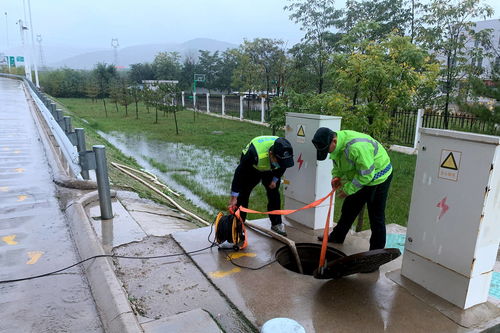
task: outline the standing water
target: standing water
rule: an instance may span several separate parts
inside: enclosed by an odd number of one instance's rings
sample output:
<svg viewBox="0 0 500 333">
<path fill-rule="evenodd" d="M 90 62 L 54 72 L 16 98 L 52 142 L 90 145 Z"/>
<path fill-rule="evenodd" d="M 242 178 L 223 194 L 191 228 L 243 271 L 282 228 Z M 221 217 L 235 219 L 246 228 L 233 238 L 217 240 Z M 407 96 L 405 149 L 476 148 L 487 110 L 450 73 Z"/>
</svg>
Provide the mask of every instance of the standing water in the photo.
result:
<svg viewBox="0 0 500 333">
<path fill-rule="evenodd" d="M 126 134 L 118 132 L 105 133 L 98 130 L 100 135 L 126 155 L 133 157 L 142 168 L 156 175 L 166 184 L 182 194 L 197 206 L 211 213 L 216 213 L 216 209 L 205 202 L 188 188 L 180 184 L 174 179 L 174 175 L 181 175 L 200 190 L 215 195 L 229 195 L 231 179 L 238 161 L 234 158 L 220 156 L 208 149 L 199 149 L 192 145 L 151 140 L 140 134 Z M 165 173 L 150 164 L 149 158 L 164 165 L 168 169 Z"/>
</svg>

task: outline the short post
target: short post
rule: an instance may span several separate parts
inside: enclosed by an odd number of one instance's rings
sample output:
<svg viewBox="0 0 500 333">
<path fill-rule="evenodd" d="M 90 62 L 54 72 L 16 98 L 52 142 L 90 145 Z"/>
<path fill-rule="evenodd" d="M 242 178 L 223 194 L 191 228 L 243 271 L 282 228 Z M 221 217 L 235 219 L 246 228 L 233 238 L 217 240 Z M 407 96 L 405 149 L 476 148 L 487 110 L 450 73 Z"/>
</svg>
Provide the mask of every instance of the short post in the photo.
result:
<svg viewBox="0 0 500 333">
<path fill-rule="evenodd" d="M 423 117 L 424 111 L 423 109 L 418 109 L 416 123 L 415 135 L 414 140 L 414 149 L 417 149 L 418 143 L 420 140 L 420 130 L 422 126 Z"/>
<path fill-rule="evenodd" d="M 265 98 L 263 97 L 261 97 L 261 122 L 264 123 L 265 119 Z"/>
<path fill-rule="evenodd" d="M 184 109 L 185 105 L 185 94 L 183 90 L 181 93 L 182 108 L 183 107 Z"/>
<path fill-rule="evenodd" d="M 85 153 L 86 151 L 85 133 L 83 128 L 76 128 L 75 130 L 77 141 L 77 150 L 79 153 Z M 90 179 L 89 172 L 88 170 L 82 170 L 81 173 L 83 179 L 88 180 Z"/>
<path fill-rule="evenodd" d="M 69 116 L 65 116 L 63 117 L 64 121 L 64 130 L 66 134 L 71 133 L 72 127 L 71 117 Z"/>
<path fill-rule="evenodd" d="M 206 105 L 207 113 L 210 113 L 210 102 L 209 104 L 210 93 L 207 92 L 206 97 Z"/>
<path fill-rule="evenodd" d="M 240 96 L 240 120 L 243 120 L 243 101 L 244 97 L 242 96 Z"/>
<path fill-rule="evenodd" d="M 101 213 L 101 219 L 109 219 L 113 218 L 113 215 L 111 201 L 110 188 L 107 165 L 107 161 L 106 157 L 105 148 L 103 145 L 94 145 L 93 150 L 95 155 L 96 165 L 96 175 L 99 198 L 100 207 Z"/>
<path fill-rule="evenodd" d="M 61 128 L 62 129 L 66 128 L 65 127 L 64 119 L 63 115 L 63 111 L 60 109 L 56 109 L 55 118 L 57 122 Z"/>
<path fill-rule="evenodd" d="M 50 102 L 50 106 L 49 109 L 53 117 L 55 118 L 56 112 L 56 104 L 52 102 Z"/>
<path fill-rule="evenodd" d="M 193 92 L 193 109 L 196 110 L 196 94 L 197 93 Z"/>
<path fill-rule="evenodd" d="M 221 114 L 224 115 L 225 115 L 225 95 L 220 96 L 222 97 L 222 103 Z"/>
</svg>

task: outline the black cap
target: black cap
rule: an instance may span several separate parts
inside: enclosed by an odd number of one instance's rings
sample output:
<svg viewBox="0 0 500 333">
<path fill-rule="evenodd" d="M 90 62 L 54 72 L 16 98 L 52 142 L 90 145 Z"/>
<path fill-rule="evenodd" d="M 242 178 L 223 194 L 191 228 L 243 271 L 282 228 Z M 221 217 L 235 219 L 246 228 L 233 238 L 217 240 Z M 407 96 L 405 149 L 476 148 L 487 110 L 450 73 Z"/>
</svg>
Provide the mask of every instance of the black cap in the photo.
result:
<svg viewBox="0 0 500 333">
<path fill-rule="evenodd" d="M 312 144 L 313 143 L 317 150 L 317 160 L 325 160 L 329 152 L 329 148 L 332 140 L 334 136 L 334 132 L 328 128 L 324 127 L 320 127 L 316 132 L 312 140 Z"/>
<path fill-rule="evenodd" d="M 280 168 L 288 168 L 294 166 L 293 153 L 293 149 L 289 141 L 284 138 L 279 137 L 274 143 L 272 147 L 272 151 L 274 155 L 277 159 L 280 166 Z"/>
</svg>

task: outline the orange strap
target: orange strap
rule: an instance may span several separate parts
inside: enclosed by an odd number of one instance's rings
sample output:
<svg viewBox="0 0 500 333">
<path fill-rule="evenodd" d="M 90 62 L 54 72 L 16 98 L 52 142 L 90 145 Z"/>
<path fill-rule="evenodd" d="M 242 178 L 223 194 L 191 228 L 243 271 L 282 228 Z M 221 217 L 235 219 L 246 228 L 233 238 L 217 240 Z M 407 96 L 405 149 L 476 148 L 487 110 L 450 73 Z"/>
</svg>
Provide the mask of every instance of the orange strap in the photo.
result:
<svg viewBox="0 0 500 333">
<path fill-rule="evenodd" d="M 329 223 L 332 206 L 333 200 L 333 194 L 330 198 L 329 207 L 328 211 L 324 230 L 323 235 L 322 247 L 321 248 L 319 264 L 319 270 L 321 270 L 321 268 L 325 266 L 325 262 L 327 246 L 329 233 Z M 336 189 L 333 189 L 332 192 L 333 193 Z"/>
<path fill-rule="evenodd" d="M 316 207 L 322 203 L 328 198 L 331 197 L 330 202 L 332 201 L 334 192 L 336 192 L 334 188 L 329 194 L 324 197 L 317 200 L 307 205 L 297 209 L 293 210 L 289 209 L 285 210 L 275 210 L 264 212 L 257 211 L 250 209 L 241 206 L 236 210 L 235 215 L 239 217 L 240 216 L 239 211 L 250 213 L 263 214 L 284 215 L 288 215 L 295 212 L 311 208 Z"/>
</svg>

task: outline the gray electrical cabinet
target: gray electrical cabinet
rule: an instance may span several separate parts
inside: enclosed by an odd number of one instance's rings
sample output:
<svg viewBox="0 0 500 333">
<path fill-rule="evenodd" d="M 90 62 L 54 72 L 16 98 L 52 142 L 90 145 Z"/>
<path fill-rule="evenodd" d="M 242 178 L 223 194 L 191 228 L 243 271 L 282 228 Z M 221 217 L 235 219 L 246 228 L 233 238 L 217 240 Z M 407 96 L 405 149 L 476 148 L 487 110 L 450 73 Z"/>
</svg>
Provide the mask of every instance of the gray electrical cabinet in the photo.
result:
<svg viewBox="0 0 500 333">
<path fill-rule="evenodd" d="M 422 129 L 417 160 L 402 268 L 403 275 L 452 303 L 464 309 L 486 301 L 499 245 L 500 235 L 500 137 L 436 129 Z"/>
<path fill-rule="evenodd" d="M 334 131 L 340 130 L 341 117 L 328 116 L 312 114 L 294 113 L 288 112 L 286 115 L 286 139 L 290 141 L 293 147 L 294 153 L 294 166 L 286 171 L 284 175 L 284 192 L 285 200 L 284 205 L 285 209 L 298 209 L 325 196 L 332 190 L 331 185 L 331 171 L 333 166 L 332 161 L 328 158 L 324 161 L 317 161 L 316 156 L 316 150 L 312 142 L 316 130 L 321 127 L 327 127 Z M 326 220 L 329 202 L 327 200 L 317 207 L 297 212 L 287 216 L 287 218 L 304 225 L 314 230 L 324 228 Z M 333 210 L 330 218 L 333 219 Z"/>
</svg>

